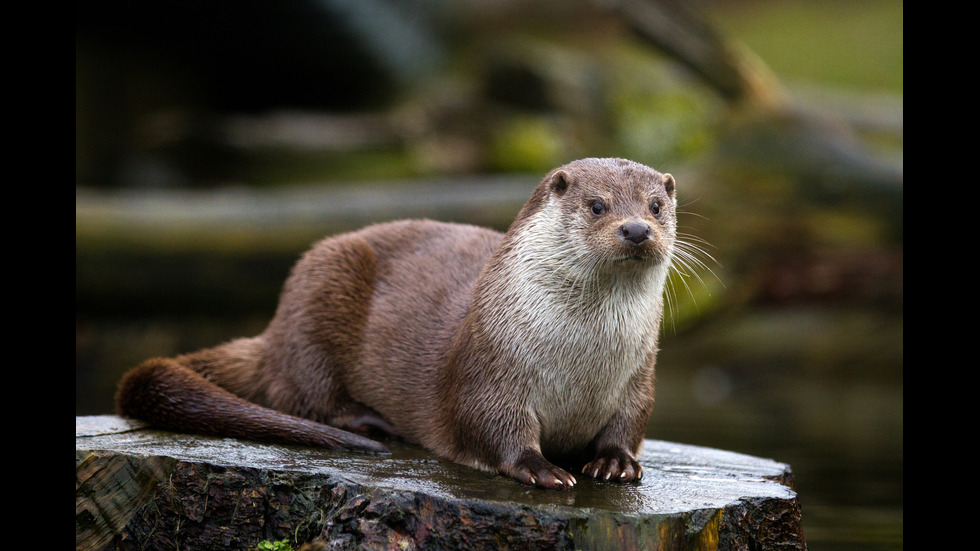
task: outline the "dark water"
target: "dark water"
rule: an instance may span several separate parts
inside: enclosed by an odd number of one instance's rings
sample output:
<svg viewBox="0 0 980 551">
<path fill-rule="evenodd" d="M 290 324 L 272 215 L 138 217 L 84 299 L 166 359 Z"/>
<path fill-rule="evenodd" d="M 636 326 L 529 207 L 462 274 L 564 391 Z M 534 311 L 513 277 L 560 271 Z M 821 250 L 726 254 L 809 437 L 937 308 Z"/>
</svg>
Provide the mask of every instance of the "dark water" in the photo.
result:
<svg viewBox="0 0 980 551">
<path fill-rule="evenodd" d="M 774 459 L 792 465 L 803 513 L 804 530 L 810 550 L 903 549 L 903 402 L 901 318 L 882 313 L 809 307 L 750 313 L 665 342 L 658 371 L 657 402 L 650 424 L 650 437 L 700 444 Z M 703 350 L 703 344 L 719 336 L 737 334 L 748 349 L 731 349 L 723 354 Z M 839 348 L 843 339 L 857 329 L 865 340 L 862 347 Z M 776 333 L 790 330 L 795 337 Z"/>
</svg>

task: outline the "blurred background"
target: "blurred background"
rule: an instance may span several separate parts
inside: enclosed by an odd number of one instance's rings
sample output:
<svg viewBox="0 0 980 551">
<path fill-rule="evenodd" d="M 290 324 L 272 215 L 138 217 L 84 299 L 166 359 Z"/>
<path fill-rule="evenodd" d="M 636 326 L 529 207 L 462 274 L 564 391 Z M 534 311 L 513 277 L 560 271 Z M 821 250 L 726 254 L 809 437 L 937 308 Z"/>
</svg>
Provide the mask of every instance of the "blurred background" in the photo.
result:
<svg viewBox="0 0 980 551">
<path fill-rule="evenodd" d="M 789 463 L 794 471 L 810 550 L 903 548 L 903 3 L 899 0 L 806 2 L 802 0 L 596 1 L 300 0 L 288 2 L 172 1 L 79 3 L 76 8 L 76 415 L 111 413 L 113 389 L 122 372 L 148 357 L 173 355 L 260 332 L 274 311 L 279 288 L 296 258 L 321 236 L 382 220 L 420 216 L 506 228 L 538 180 L 553 167 L 584 156 L 623 156 L 675 174 L 685 240 L 703 250 L 697 262 L 672 278 L 649 437 L 732 450 Z"/>
</svg>

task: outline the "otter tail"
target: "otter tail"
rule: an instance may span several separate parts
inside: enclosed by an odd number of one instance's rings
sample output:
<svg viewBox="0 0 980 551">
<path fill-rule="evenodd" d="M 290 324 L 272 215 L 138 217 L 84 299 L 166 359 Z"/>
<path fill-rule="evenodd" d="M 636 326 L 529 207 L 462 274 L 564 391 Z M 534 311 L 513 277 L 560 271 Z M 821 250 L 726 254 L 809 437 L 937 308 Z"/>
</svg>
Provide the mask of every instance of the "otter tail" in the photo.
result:
<svg viewBox="0 0 980 551">
<path fill-rule="evenodd" d="M 148 360 L 125 375 L 120 383 L 116 396 L 117 411 L 122 415 L 146 421 L 161 429 L 205 435 L 231 437 L 275 443 L 304 445 L 351 451 L 374 453 L 388 453 L 387 448 L 377 442 L 337 428 L 290 415 L 252 403 L 215 384 L 177 358 Z"/>
</svg>

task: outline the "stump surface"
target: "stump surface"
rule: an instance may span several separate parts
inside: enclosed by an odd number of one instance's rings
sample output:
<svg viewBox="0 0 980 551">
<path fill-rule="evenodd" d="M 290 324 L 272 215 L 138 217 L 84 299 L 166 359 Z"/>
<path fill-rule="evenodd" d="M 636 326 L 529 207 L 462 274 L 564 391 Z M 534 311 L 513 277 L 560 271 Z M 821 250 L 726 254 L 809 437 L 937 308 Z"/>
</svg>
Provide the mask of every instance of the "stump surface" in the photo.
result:
<svg viewBox="0 0 980 551">
<path fill-rule="evenodd" d="M 76 549 L 253 549 L 262 540 L 300 542 L 323 540 L 330 549 L 805 549 L 800 509 L 789 466 L 774 461 L 713 449 L 647 439 L 640 458 L 645 477 L 637 484 L 600 483 L 578 475 L 579 484 L 571 491 L 551 491 L 526 487 L 498 475 L 439 460 L 417 448 L 389 441 L 391 456 L 373 456 L 160 432 L 114 416 L 76 417 Z"/>
</svg>

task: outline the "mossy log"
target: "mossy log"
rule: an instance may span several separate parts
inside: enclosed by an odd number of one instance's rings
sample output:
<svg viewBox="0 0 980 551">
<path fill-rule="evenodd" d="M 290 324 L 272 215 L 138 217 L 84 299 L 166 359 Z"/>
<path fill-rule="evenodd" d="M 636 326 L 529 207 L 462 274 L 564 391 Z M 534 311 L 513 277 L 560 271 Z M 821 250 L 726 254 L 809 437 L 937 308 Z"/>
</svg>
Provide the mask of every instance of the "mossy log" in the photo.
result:
<svg viewBox="0 0 980 551">
<path fill-rule="evenodd" d="M 777 462 L 724 451 L 652 440 L 646 441 L 641 459 L 646 474 L 640 483 L 623 485 L 590 481 L 583 476 L 571 491 L 548 491 L 526 487 L 502 477 L 435 459 L 419 449 L 391 442 L 392 454 L 383 456 L 331 452 L 316 449 L 265 445 L 231 439 L 197 437 L 145 429 L 142 425 L 112 416 L 76 417 L 76 548 L 81 550 L 176 549 L 255 549 L 259 542 L 287 539 L 297 548 L 306 541 L 328 549 L 805 549 L 800 509 L 789 466 Z"/>
</svg>

